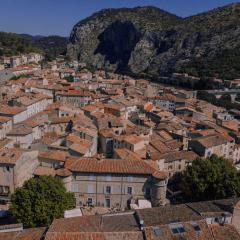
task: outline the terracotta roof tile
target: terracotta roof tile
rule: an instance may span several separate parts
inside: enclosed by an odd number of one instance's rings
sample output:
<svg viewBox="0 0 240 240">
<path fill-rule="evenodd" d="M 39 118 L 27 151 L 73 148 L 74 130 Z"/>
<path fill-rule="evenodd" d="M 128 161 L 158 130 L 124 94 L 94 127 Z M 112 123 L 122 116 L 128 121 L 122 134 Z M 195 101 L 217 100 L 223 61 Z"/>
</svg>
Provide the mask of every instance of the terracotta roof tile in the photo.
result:
<svg viewBox="0 0 240 240">
<path fill-rule="evenodd" d="M 5 105 L 3 106 L 2 104 L 0 107 L 0 114 L 13 115 L 15 115 L 24 111 L 26 111 L 26 108 L 22 107 L 12 107 Z"/>
<path fill-rule="evenodd" d="M 41 166 L 39 166 L 35 169 L 34 174 L 34 175 L 39 176 L 53 176 L 53 178 L 56 174 L 55 170 L 53 168 Z"/>
<path fill-rule="evenodd" d="M 130 213 L 104 215 L 86 216 L 72 218 L 66 219 L 59 219 L 55 220 L 50 227 L 45 240 L 65 240 L 69 239 L 80 240 L 107 240 L 114 239 L 143 240 L 143 235 L 139 228 L 134 215 L 131 211 Z"/>
<path fill-rule="evenodd" d="M 43 159 L 49 159 L 57 161 L 65 162 L 68 157 L 71 155 L 67 154 L 69 153 L 64 151 L 58 150 L 46 150 L 48 151 L 43 151 L 39 152 L 39 153 L 38 157 Z"/>
<path fill-rule="evenodd" d="M 63 177 L 67 177 L 73 174 L 67 169 L 65 168 L 61 168 L 59 169 L 58 169 L 55 171 L 57 176 Z"/>
<path fill-rule="evenodd" d="M 109 173 L 115 173 L 136 174 L 152 174 L 155 170 L 154 168 L 147 163 L 147 161 L 139 160 L 134 160 L 112 159 L 103 159 L 99 160 L 95 158 L 71 158 L 66 161 L 65 166 L 67 168 L 72 171 L 80 172 Z"/>
<path fill-rule="evenodd" d="M 118 156 L 119 158 L 129 160 L 141 160 L 141 157 L 136 153 L 131 151 L 126 148 L 115 148 L 114 151 Z"/>
<path fill-rule="evenodd" d="M 14 148 L 10 149 L 1 149 L 0 152 L 0 163 L 15 164 L 22 155 L 22 154 L 27 151 L 22 149 L 17 148 Z"/>
<path fill-rule="evenodd" d="M 25 229 L 21 231 L 14 232 L 10 232 L 0 233 L 0 240 L 42 240 L 42 236 L 43 237 L 46 230 L 46 228 L 32 228 L 28 229 Z"/>
<path fill-rule="evenodd" d="M 144 220 L 144 224 L 146 227 L 151 226 L 166 224 L 168 224 L 172 222 L 178 222 L 195 221 L 202 220 L 202 217 L 193 210 L 183 204 L 179 204 L 181 205 L 172 205 L 154 208 L 152 208 L 136 210 L 137 214 L 139 218 Z"/>
<path fill-rule="evenodd" d="M 227 141 L 222 135 L 218 134 L 213 134 L 215 135 L 210 135 L 201 137 L 196 139 L 194 139 L 194 141 L 198 141 L 201 145 L 207 148 L 214 146 L 216 146 L 221 145 L 226 143 Z"/>
<path fill-rule="evenodd" d="M 146 238 L 150 240 L 156 240 L 154 239 L 161 240 L 180 240 L 184 239 L 199 240 L 214 240 L 211 234 L 211 232 L 208 226 L 204 220 L 200 220 L 202 221 L 186 222 L 180 222 L 180 223 L 183 227 L 185 231 L 186 232 L 184 232 L 180 234 L 173 234 L 171 228 L 174 225 L 169 224 L 163 225 L 158 225 L 150 227 L 146 227 L 145 230 Z M 195 231 L 193 227 L 193 224 L 198 225 L 200 229 L 200 231 Z M 157 229 L 159 234 L 157 235 L 156 229 Z"/>
<path fill-rule="evenodd" d="M 240 240 L 240 236 L 238 232 L 233 225 L 226 224 L 222 226 L 217 224 L 213 224 L 215 225 L 210 225 L 211 230 L 215 240 Z"/>
</svg>

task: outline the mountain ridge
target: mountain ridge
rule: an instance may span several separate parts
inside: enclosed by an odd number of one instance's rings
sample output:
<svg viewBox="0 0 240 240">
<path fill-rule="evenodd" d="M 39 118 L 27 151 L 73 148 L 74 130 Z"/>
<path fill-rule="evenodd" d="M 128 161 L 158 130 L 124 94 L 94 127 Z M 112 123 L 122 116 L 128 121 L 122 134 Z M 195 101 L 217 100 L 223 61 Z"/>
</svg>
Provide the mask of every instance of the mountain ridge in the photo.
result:
<svg viewBox="0 0 240 240">
<path fill-rule="evenodd" d="M 80 21 L 74 26 L 69 39 L 69 43 L 67 49 L 67 54 L 71 59 L 86 63 L 92 67 L 104 69 L 117 72 L 127 72 L 131 74 L 156 78 L 160 75 L 166 75 L 176 71 L 188 70 L 188 64 L 197 59 L 204 58 L 209 59 L 219 55 L 220 51 L 235 49 L 240 39 L 240 3 L 235 3 L 226 6 L 185 18 L 182 18 L 155 7 L 142 7 L 118 9 L 105 9 L 100 11 L 85 19 Z M 196 75 L 201 75 L 200 70 L 195 68 Z M 218 75 L 218 69 L 216 69 L 216 75 Z M 236 76 L 240 73 L 239 69 Z"/>
</svg>

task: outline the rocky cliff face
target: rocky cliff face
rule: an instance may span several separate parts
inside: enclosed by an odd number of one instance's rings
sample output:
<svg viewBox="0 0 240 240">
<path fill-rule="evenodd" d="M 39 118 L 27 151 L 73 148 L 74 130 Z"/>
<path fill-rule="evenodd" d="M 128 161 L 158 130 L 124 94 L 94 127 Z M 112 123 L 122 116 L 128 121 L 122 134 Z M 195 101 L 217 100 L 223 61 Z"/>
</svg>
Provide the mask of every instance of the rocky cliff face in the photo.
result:
<svg viewBox="0 0 240 240">
<path fill-rule="evenodd" d="M 91 66 L 118 72 L 126 72 L 154 77 L 174 71 L 180 70 L 194 60 L 198 59 L 213 58 L 218 55 L 221 51 L 237 48 L 240 44 L 240 4 L 233 4 L 225 7 L 184 19 L 156 8 L 152 7 L 141 7 L 130 9 L 113 9 L 103 10 L 84 20 L 76 24 L 73 29 L 69 41 L 67 54 L 72 59 L 84 62 Z"/>
</svg>

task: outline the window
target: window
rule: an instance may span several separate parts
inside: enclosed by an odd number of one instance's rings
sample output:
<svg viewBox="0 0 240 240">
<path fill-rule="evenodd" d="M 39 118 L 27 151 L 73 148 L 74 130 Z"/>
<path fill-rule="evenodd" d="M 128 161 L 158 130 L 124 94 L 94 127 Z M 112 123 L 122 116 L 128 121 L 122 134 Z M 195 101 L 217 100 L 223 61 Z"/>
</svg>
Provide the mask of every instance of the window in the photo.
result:
<svg viewBox="0 0 240 240">
<path fill-rule="evenodd" d="M 111 202 L 109 198 L 107 198 L 106 200 L 105 198 L 105 203 L 106 207 L 110 208 L 111 204 Z"/>
<path fill-rule="evenodd" d="M 91 194 L 92 193 L 94 193 L 93 185 L 88 185 L 87 188 L 87 192 Z"/>
<path fill-rule="evenodd" d="M 72 192 L 76 193 L 77 191 L 78 193 L 78 184 L 76 183 L 72 183 Z"/>
<path fill-rule="evenodd" d="M 9 194 L 10 192 L 10 187 L 9 186 L 5 186 L 3 190 L 4 190 L 4 193 Z"/>
<path fill-rule="evenodd" d="M 212 156 L 211 155 L 211 151 L 208 151 L 207 154 L 208 157 Z"/>
<path fill-rule="evenodd" d="M 111 186 L 106 186 L 106 192 L 107 194 L 111 194 Z"/>
<path fill-rule="evenodd" d="M 150 196 L 151 190 L 150 192 L 150 188 L 147 187 L 145 190 L 145 194 L 146 196 Z"/>
<path fill-rule="evenodd" d="M 88 198 L 87 200 L 87 204 L 88 206 L 92 206 L 93 204 L 93 199 L 92 198 Z"/>
<path fill-rule="evenodd" d="M 133 191 L 133 188 L 131 187 L 127 187 L 127 193 L 130 195 L 132 195 Z"/>
</svg>

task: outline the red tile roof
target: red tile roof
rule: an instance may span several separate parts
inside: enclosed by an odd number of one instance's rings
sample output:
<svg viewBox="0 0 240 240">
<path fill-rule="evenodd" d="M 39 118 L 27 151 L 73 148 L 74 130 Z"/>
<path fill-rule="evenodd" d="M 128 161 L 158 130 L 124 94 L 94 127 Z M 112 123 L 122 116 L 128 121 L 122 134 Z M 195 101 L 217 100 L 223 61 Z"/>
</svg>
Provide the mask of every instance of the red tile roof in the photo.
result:
<svg viewBox="0 0 240 240">
<path fill-rule="evenodd" d="M 65 167 L 72 171 L 80 172 L 105 173 L 113 173 L 134 174 L 151 174 L 156 171 L 155 170 L 151 165 L 146 162 L 148 161 L 140 160 L 134 160 L 112 159 L 103 159 L 99 160 L 95 158 L 80 158 L 78 159 L 74 158 L 70 158 L 65 162 Z"/>
<path fill-rule="evenodd" d="M 0 235 L 0 240 L 41 240 L 44 235 L 46 228 L 32 228 L 28 229 L 25 229 L 21 231 L 11 232 L 1 232 Z"/>
<path fill-rule="evenodd" d="M 48 151 L 43 151 L 39 152 L 38 158 L 39 157 L 41 159 L 49 159 L 57 161 L 65 162 L 67 158 L 68 156 L 69 158 L 69 156 L 68 152 L 63 151 L 59 150 L 46 150 Z"/>
</svg>

